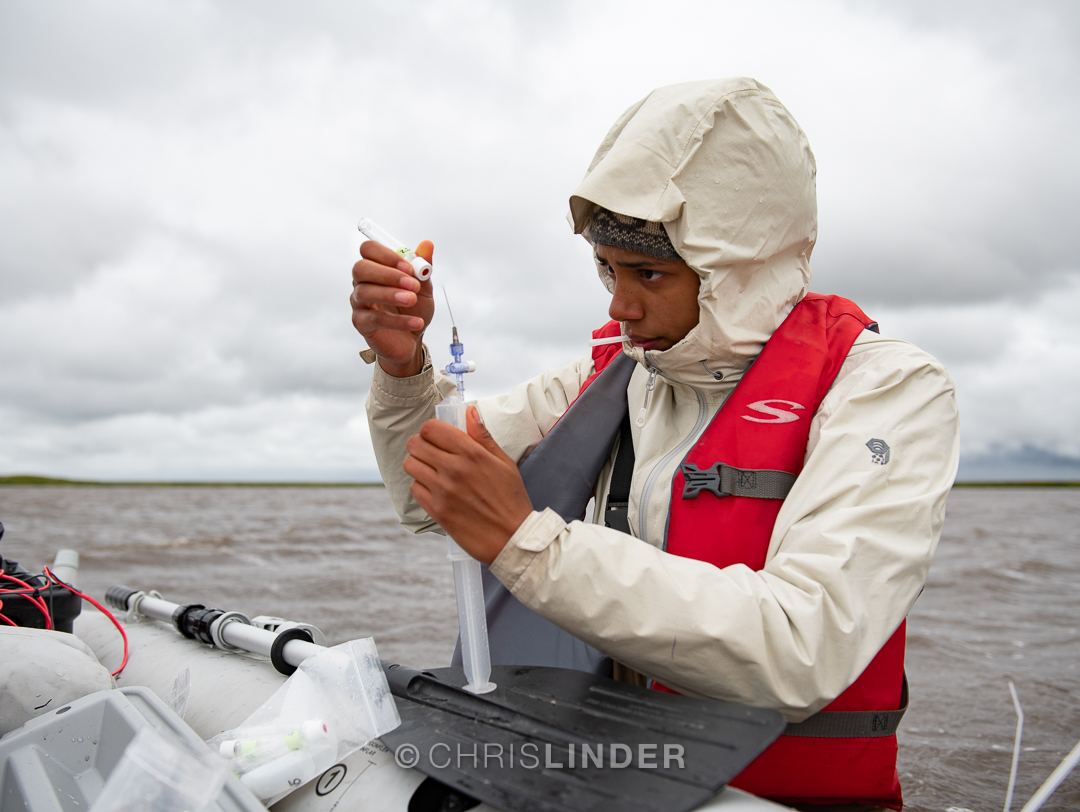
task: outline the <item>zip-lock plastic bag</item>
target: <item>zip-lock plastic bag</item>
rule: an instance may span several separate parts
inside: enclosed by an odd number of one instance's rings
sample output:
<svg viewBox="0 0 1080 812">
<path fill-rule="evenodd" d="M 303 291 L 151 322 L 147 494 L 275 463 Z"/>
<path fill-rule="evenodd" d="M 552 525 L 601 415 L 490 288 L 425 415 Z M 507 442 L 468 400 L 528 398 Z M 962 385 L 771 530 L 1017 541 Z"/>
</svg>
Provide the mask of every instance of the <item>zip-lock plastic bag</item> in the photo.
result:
<svg viewBox="0 0 1080 812">
<path fill-rule="evenodd" d="M 400 719 L 371 637 L 329 648 L 305 660 L 280 688 L 239 727 L 215 736 L 207 744 L 226 759 L 245 785 L 268 806 L 304 784 L 373 739 L 399 726 Z"/>
</svg>

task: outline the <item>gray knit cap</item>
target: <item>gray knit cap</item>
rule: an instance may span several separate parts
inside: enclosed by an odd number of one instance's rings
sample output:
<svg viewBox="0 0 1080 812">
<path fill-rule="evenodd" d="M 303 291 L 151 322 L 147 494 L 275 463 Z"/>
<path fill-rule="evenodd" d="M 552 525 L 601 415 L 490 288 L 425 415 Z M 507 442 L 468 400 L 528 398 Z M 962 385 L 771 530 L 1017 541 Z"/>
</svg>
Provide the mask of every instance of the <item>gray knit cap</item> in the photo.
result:
<svg viewBox="0 0 1080 812">
<path fill-rule="evenodd" d="M 681 258 L 675 250 L 662 223 L 645 220 L 616 213 L 598 206 L 591 215 L 582 234 L 594 245 L 605 245 L 628 250 L 667 260 L 680 260 Z"/>
</svg>

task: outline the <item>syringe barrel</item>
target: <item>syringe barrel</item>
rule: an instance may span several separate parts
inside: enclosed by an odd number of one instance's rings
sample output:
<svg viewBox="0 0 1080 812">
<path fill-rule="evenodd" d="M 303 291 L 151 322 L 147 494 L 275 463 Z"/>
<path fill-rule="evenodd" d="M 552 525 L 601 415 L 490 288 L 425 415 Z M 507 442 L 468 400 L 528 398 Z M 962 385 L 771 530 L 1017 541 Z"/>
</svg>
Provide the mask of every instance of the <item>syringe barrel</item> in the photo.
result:
<svg viewBox="0 0 1080 812">
<path fill-rule="evenodd" d="M 485 693 L 495 688 L 494 684 L 489 681 L 491 668 L 484 596 L 480 565 L 448 535 L 447 540 L 448 559 L 452 562 L 454 576 L 463 664 L 468 684 L 465 689 L 478 693 Z M 465 431 L 466 402 L 461 394 L 453 394 L 436 404 L 436 418 Z"/>
<path fill-rule="evenodd" d="M 491 667 L 482 577 L 479 562 L 469 556 L 448 536 L 448 556 L 451 560 L 454 573 L 463 668 L 468 682 L 466 689 L 478 693 L 484 693 L 496 687 L 490 682 Z"/>
<path fill-rule="evenodd" d="M 412 249 L 408 248 L 406 244 L 394 237 L 388 232 L 369 218 L 362 218 L 358 224 L 359 231 L 370 240 L 376 241 L 396 252 L 411 264 L 413 271 L 413 275 L 421 281 L 427 280 L 431 276 L 432 266 L 428 261 L 416 255 Z"/>
<path fill-rule="evenodd" d="M 463 432 L 467 431 L 466 416 L 467 404 L 462 396 L 455 394 L 445 398 L 436 405 L 436 418 L 457 428 Z"/>
</svg>

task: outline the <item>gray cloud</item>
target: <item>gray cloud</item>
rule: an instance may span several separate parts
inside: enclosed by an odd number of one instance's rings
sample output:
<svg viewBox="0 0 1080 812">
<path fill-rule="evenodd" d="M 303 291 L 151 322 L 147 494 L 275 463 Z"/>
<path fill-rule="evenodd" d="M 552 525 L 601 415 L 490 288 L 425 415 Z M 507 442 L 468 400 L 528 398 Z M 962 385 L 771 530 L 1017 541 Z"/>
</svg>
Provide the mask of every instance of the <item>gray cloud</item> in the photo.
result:
<svg viewBox="0 0 1080 812">
<path fill-rule="evenodd" d="M 436 242 L 436 281 L 445 284 L 470 355 L 479 362 L 472 392 L 486 395 L 583 354 L 589 330 L 606 321 L 606 300 L 585 246 L 562 221 L 567 200 L 613 118 L 654 86 L 711 75 L 752 74 L 772 86 L 800 120 L 818 157 L 821 221 L 814 289 L 855 297 L 890 329 L 938 353 L 961 384 L 967 448 L 1075 448 L 1080 428 L 1039 405 L 1069 401 L 1080 371 L 1073 338 L 1044 339 L 1038 325 L 1069 326 L 1060 304 L 1074 301 L 1079 268 L 1070 245 L 1080 170 L 1071 141 L 1080 119 L 1076 77 L 1078 16 L 1072 4 L 806 4 L 785 0 L 745 6 L 686 0 L 658 16 L 648 4 L 475 2 L 451 3 L 123 2 L 8 2 L 0 10 L 0 469 L 92 476 L 354 476 L 374 470 L 360 411 L 368 379 L 348 317 L 349 268 L 357 257 L 356 219 L 367 214 L 409 241 Z M 441 304 L 428 338 L 438 362 L 445 363 L 449 321 Z M 717 31 L 715 48 L 686 47 L 687 20 L 699 31 Z M 1017 381 L 1005 394 L 988 380 Z"/>
</svg>

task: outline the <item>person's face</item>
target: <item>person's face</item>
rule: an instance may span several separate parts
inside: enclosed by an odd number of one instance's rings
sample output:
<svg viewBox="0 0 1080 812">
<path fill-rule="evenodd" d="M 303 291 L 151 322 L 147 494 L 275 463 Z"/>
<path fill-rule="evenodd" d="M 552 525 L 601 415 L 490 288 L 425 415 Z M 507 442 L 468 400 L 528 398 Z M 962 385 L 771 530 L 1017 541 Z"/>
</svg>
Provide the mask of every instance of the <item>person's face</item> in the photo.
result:
<svg viewBox="0 0 1080 812">
<path fill-rule="evenodd" d="M 647 350 L 666 350 L 685 337 L 699 322 L 698 296 L 700 277 L 684 261 L 659 259 L 648 255 L 610 246 L 596 246 L 596 255 L 602 270 L 607 272 L 614 288 L 608 316 L 624 324 L 624 331 L 634 345 Z"/>
</svg>

